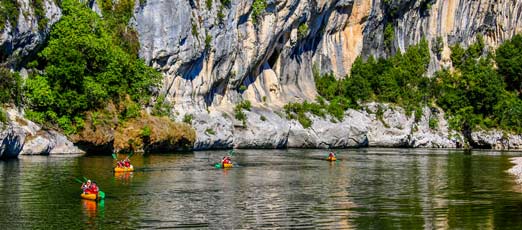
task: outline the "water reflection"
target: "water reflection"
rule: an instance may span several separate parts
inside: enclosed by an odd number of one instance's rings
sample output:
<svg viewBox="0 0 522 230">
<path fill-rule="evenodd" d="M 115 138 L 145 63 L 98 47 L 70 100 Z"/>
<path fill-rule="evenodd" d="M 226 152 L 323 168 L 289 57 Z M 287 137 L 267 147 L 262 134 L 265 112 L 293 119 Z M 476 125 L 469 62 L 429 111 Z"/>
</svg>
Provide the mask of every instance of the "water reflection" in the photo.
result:
<svg viewBox="0 0 522 230">
<path fill-rule="evenodd" d="M 514 189 L 513 178 L 504 171 L 511 166 L 508 158 L 513 153 L 481 152 L 466 155 L 459 151 L 394 149 L 358 149 L 340 151 L 336 162 L 325 161 L 326 151 L 317 150 L 238 150 L 232 159 L 240 166 L 225 170 L 212 167 L 228 152 L 199 152 L 184 154 L 133 156 L 131 160 L 136 172 L 113 173 L 114 160 L 110 157 L 95 156 L 74 158 L 24 157 L 17 161 L 0 162 L 0 226 L 4 229 L 28 228 L 65 229 L 92 228 L 96 229 L 131 228 L 205 228 L 234 229 L 255 228 L 378 229 L 437 229 L 460 228 L 470 229 L 511 228 L 515 229 L 522 225 L 522 195 Z M 95 180 L 108 197 L 101 203 L 79 199 L 79 186 L 73 179 L 84 176 Z"/>
</svg>

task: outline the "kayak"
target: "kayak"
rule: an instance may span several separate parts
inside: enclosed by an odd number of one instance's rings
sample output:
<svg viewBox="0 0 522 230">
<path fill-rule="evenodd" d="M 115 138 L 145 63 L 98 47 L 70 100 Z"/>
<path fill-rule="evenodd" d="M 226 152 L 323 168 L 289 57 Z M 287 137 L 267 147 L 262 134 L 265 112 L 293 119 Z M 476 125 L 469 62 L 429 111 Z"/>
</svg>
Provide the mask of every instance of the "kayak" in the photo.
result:
<svg viewBox="0 0 522 230">
<path fill-rule="evenodd" d="M 227 163 L 223 164 L 219 163 L 217 163 L 213 166 L 215 166 L 215 168 L 232 168 L 233 166 L 233 164 L 231 163 Z"/>
<path fill-rule="evenodd" d="M 82 199 L 91 200 L 101 200 L 105 198 L 105 193 L 101 191 L 100 190 L 98 194 L 94 194 L 82 193 L 81 196 Z"/>
<path fill-rule="evenodd" d="M 337 160 L 336 157 L 329 157 L 325 160 L 330 161 L 336 161 Z"/>
<path fill-rule="evenodd" d="M 82 199 L 91 200 L 96 200 L 98 198 L 97 194 L 92 194 L 82 193 L 81 196 Z"/>
<path fill-rule="evenodd" d="M 129 168 L 125 167 L 115 167 L 114 170 L 116 172 L 130 172 L 134 171 L 134 169 L 132 165 Z"/>
</svg>

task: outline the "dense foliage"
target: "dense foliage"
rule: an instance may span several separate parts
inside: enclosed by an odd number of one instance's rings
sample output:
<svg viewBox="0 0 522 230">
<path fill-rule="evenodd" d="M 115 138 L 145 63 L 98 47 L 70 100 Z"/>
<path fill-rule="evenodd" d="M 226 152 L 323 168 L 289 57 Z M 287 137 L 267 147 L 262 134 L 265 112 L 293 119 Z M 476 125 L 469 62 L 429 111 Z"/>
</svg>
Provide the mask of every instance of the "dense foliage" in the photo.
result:
<svg viewBox="0 0 522 230">
<path fill-rule="evenodd" d="M 498 67 L 498 73 L 502 75 L 504 79 L 507 84 L 508 90 L 512 91 L 516 91 L 519 95 L 522 91 L 522 35 L 515 35 L 512 39 L 505 42 L 496 50 L 496 56 L 495 60 Z"/>
<path fill-rule="evenodd" d="M 5 103 L 9 103 L 20 104 L 22 95 L 21 78 L 18 73 L 12 73 L 9 69 L 0 67 L 0 105 Z"/>
<path fill-rule="evenodd" d="M 85 5 L 74 0 L 62 0 L 63 17 L 54 27 L 51 33 L 49 43 L 39 55 L 39 66 L 44 70 L 42 75 L 35 75 L 26 80 L 26 97 L 32 110 L 27 114 L 37 121 L 47 120 L 59 125 L 65 130 L 71 133 L 76 130 L 70 127 L 81 124 L 85 112 L 103 107 L 110 101 L 119 102 L 129 95 L 133 101 L 142 104 L 149 100 L 150 90 L 160 79 L 160 74 L 140 60 L 122 44 L 116 42 L 108 23 L 91 10 Z M 124 109 L 122 113 L 125 116 L 129 114 L 129 109 Z"/>
<path fill-rule="evenodd" d="M 442 71 L 437 73 L 436 78 L 437 104 L 450 115 L 450 127 L 459 130 L 466 130 L 478 127 L 486 128 L 499 128 L 512 131 L 522 132 L 522 102 L 517 96 L 517 87 L 512 87 L 521 84 L 520 79 L 517 79 L 516 72 L 509 72 L 519 67 L 521 63 L 516 63 L 511 60 L 517 58 L 513 51 L 522 49 L 522 43 L 514 45 L 521 36 L 517 34 L 513 39 L 497 49 L 496 57 L 498 68 L 495 68 L 493 54 L 487 52 L 482 37 L 478 37 L 476 42 L 465 49 L 457 45 L 452 47 L 452 60 L 456 69 L 454 72 Z M 511 93 L 507 90 L 516 90 Z"/>
<path fill-rule="evenodd" d="M 400 53 L 388 59 L 376 59 L 369 57 L 365 62 L 360 57 L 356 59 L 352 67 L 350 76 L 337 80 L 333 73 L 321 75 L 315 67 L 314 72 L 316 87 L 320 96 L 317 103 L 291 103 L 284 107 L 290 119 L 298 119 L 304 127 L 308 127 L 312 124 L 310 119 L 306 117 L 306 112 L 323 117 L 326 113 L 339 120 L 343 118 L 345 110 L 349 108 L 357 108 L 364 102 L 374 101 L 392 103 L 405 108 L 408 113 L 414 112 L 416 119 L 420 117 L 421 107 L 438 105 L 446 112 L 449 118 L 451 128 L 462 131 L 479 128 L 500 128 L 507 131 L 522 132 L 522 102 L 520 96 L 522 81 L 522 35 L 515 35 L 512 40 L 506 42 L 497 49 L 496 53 L 487 52 L 482 36 L 478 36 L 477 41 L 466 49 L 457 44 L 451 47 L 452 51 L 451 58 L 455 70 L 442 70 L 438 72 L 431 78 L 425 76 L 429 62 L 429 53 L 427 41 L 423 40 L 418 44 L 409 47 L 405 53 Z M 430 119 L 430 126 L 437 127 L 437 121 Z M 435 46 L 442 46 L 440 41 L 436 41 Z M 329 102 L 324 102 L 323 98 Z"/>
</svg>

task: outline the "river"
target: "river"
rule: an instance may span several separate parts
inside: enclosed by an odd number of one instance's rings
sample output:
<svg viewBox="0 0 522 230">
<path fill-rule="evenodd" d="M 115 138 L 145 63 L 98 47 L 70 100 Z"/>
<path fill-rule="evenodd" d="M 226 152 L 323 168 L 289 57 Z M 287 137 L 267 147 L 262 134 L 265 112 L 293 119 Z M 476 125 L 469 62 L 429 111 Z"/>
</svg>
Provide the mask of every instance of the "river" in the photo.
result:
<svg viewBox="0 0 522 230">
<path fill-rule="evenodd" d="M 473 229 L 519 229 L 522 225 L 522 189 L 506 171 L 512 166 L 509 157 L 522 155 L 514 152 L 478 151 L 467 154 L 459 150 L 395 149 L 369 149 L 339 150 L 337 162 L 325 162 L 326 151 L 322 150 L 237 150 L 232 159 L 238 167 L 224 170 L 212 167 L 227 151 L 209 151 L 169 154 L 135 155 L 131 159 L 136 169 L 133 173 L 115 174 L 111 172 L 113 161 L 110 156 L 55 157 L 27 156 L 14 160 L 0 162 L 0 229 L 64 229 L 187 228 L 236 229 L 282 228 L 345 229 L 442 229 L 450 228 Z M 101 203 L 79 199 L 80 185 L 74 180 L 83 176 L 95 180 L 108 197 Z"/>
</svg>

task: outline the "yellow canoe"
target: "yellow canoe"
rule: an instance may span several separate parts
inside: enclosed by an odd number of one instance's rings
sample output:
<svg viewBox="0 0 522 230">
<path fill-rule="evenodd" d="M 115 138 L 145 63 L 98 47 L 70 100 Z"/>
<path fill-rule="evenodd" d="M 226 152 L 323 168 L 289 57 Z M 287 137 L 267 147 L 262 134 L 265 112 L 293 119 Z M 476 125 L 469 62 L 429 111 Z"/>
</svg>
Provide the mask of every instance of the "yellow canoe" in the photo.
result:
<svg viewBox="0 0 522 230">
<path fill-rule="evenodd" d="M 82 199 L 91 200 L 96 200 L 97 198 L 97 194 L 92 194 L 82 193 L 81 196 Z"/>
<path fill-rule="evenodd" d="M 114 170 L 116 172 L 133 172 L 134 170 L 133 166 L 131 165 L 129 168 L 125 167 L 115 167 Z"/>
<path fill-rule="evenodd" d="M 233 164 L 223 164 L 223 168 L 232 168 L 233 166 Z"/>
<path fill-rule="evenodd" d="M 336 161 L 337 160 L 336 157 L 329 157 L 325 160 L 330 161 Z"/>
</svg>

